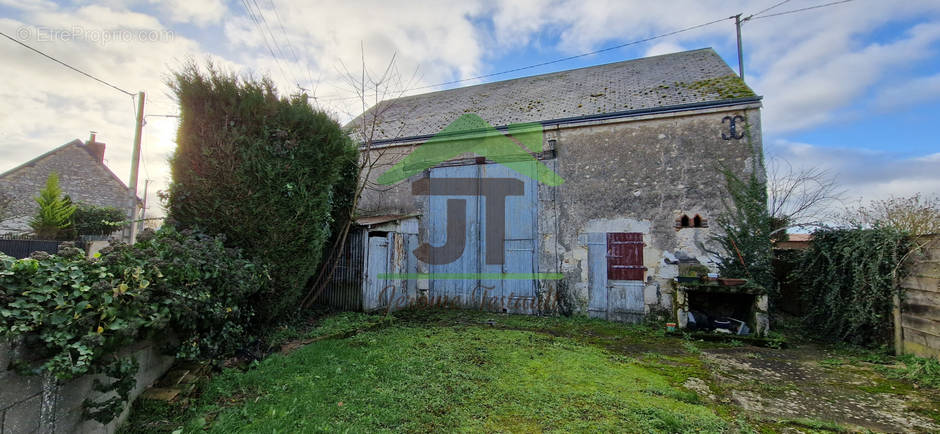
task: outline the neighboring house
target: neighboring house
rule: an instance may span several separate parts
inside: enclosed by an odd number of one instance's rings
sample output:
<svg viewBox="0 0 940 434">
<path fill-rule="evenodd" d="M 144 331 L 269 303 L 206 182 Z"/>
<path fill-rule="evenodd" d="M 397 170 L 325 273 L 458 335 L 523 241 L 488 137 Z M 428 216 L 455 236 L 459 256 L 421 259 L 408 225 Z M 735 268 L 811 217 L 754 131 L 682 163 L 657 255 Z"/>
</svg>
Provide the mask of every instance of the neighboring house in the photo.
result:
<svg viewBox="0 0 940 434">
<path fill-rule="evenodd" d="M 76 139 L 41 155 L 0 175 L 0 190 L 12 198 L 10 218 L 0 222 L 0 233 L 25 233 L 30 232 L 29 222 L 38 210 L 38 205 L 34 199 L 44 186 L 50 173 L 54 172 L 58 174 L 60 186 L 64 194 L 69 196 L 73 202 L 101 206 L 106 206 L 129 210 L 131 192 L 126 185 L 104 164 L 105 143 L 97 142 L 93 134 L 89 141 L 84 143 Z M 137 204 L 137 213 L 141 209 L 142 203 L 138 197 Z"/>
<path fill-rule="evenodd" d="M 723 211 L 722 202 L 729 200 L 721 168 L 745 176 L 755 170 L 762 179 L 760 99 L 712 49 L 702 49 L 399 98 L 380 103 L 350 123 L 349 128 L 376 122 L 371 152 L 378 162 L 360 204 L 360 215 L 418 216 L 417 239 L 429 260 L 415 260 L 411 243 L 386 247 L 388 251 L 410 252 L 405 264 L 392 264 L 411 273 L 402 275 L 367 269 L 363 274 L 371 288 L 397 287 L 395 298 L 377 304 L 399 306 L 406 298 L 478 306 L 497 311 L 536 313 L 552 309 L 544 302 L 558 293 L 568 309 L 613 320 L 636 321 L 655 311 L 675 316 L 674 283 L 679 263 L 700 262 L 714 269 L 716 259 L 705 252 L 715 228 L 707 223 Z M 464 154 L 427 169 L 415 162 L 418 172 L 393 186 L 375 185 L 384 171 L 403 160 L 439 132 L 469 114 L 475 114 L 497 129 L 477 132 L 481 138 L 513 133 L 513 124 L 535 123 L 540 143 L 526 143 L 531 166 L 494 163 L 499 155 Z M 456 178 L 478 190 L 490 179 L 516 179 L 525 192 L 506 196 L 502 240 L 487 232 L 496 226 L 486 218 L 493 205 L 472 193 L 434 194 L 434 181 Z M 548 185 L 528 176 L 541 164 L 565 181 L 558 186 Z M 464 226 L 449 230 L 450 214 L 466 217 Z M 442 139 L 463 146 L 470 133 Z M 447 252 L 448 237 L 464 239 Z M 387 235 L 371 230 L 368 237 Z M 489 251 L 501 243 L 502 252 Z M 371 267 L 374 257 L 363 261 Z"/>
</svg>

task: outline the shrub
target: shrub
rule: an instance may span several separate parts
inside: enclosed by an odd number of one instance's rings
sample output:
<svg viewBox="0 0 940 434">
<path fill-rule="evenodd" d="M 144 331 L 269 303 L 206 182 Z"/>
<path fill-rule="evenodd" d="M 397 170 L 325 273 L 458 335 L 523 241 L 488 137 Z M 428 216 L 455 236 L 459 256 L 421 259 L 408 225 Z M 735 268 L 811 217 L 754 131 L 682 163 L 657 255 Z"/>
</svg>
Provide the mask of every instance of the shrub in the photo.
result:
<svg viewBox="0 0 940 434">
<path fill-rule="evenodd" d="M 166 308 L 149 302 L 150 296 L 148 275 L 142 267 L 116 273 L 105 265 L 84 260 L 82 251 L 63 243 L 63 255 L 51 255 L 38 251 L 29 258 L 17 260 L 7 256 L 0 256 L 0 334 L 10 337 L 24 336 L 29 338 L 28 342 L 43 360 L 42 364 L 29 368 L 37 372 L 48 371 L 60 379 L 66 379 L 89 372 L 94 361 L 102 357 L 104 353 L 129 342 L 141 328 L 148 326 L 156 319 L 167 316 Z"/>
<path fill-rule="evenodd" d="M 178 231 L 171 226 L 166 226 L 157 231 L 145 229 L 134 246 L 119 243 L 104 250 L 100 261 L 111 269 L 128 270 L 145 269 L 157 273 L 151 277 L 150 291 L 162 304 L 171 307 L 167 317 L 171 330 L 182 340 L 177 356 L 181 358 L 210 358 L 230 354 L 245 342 L 249 323 L 254 314 L 252 297 L 265 288 L 268 277 L 264 267 L 242 258 L 240 250 L 224 247 L 224 236 L 213 237 L 190 230 Z"/>
<path fill-rule="evenodd" d="M 264 287 L 267 277 L 264 269 L 243 258 L 239 250 L 224 247 L 222 237 L 211 237 L 191 231 L 178 232 L 171 226 L 156 232 L 145 230 L 135 247 L 120 243 L 105 248 L 99 261 L 85 260 L 83 251 L 63 242 L 58 255 L 36 252 L 30 258 L 18 260 L 0 254 L 0 335 L 9 338 L 21 337 L 39 362 L 32 364 L 19 360 L 13 361 L 22 373 L 49 373 L 62 380 L 89 373 L 101 373 L 116 379 L 109 384 L 98 386 L 99 390 L 118 392 L 103 402 L 86 401 L 87 416 L 105 423 L 117 415 L 134 384 L 137 361 L 114 356 L 115 350 L 158 331 L 170 330 L 181 340 L 176 355 L 181 358 L 216 357 L 231 353 L 243 342 L 253 313 L 250 298 Z"/>
<path fill-rule="evenodd" d="M 890 343 L 893 325 L 891 314 L 894 294 L 902 296 L 898 274 L 904 269 L 897 266 L 910 247 L 909 242 L 902 232 L 892 228 L 883 227 L 875 229 L 843 229 L 821 230 L 813 233 L 813 244 L 804 252 L 793 277 L 802 284 L 804 301 L 809 310 L 804 319 L 812 333 L 826 340 L 835 340 L 870 346 Z"/>
<path fill-rule="evenodd" d="M 762 286 L 773 296 L 777 295 L 772 269 L 771 218 L 767 208 L 767 198 L 766 185 L 755 171 L 743 179 L 728 170 L 724 170 L 729 200 L 721 199 L 726 212 L 716 218 L 716 224 L 720 230 L 712 237 L 712 241 L 721 247 L 722 251 L 712 253 L 719 253 L 719 271 L 721 275 L 729 277 L 745 277 Z"/>
<path fill-rule="evenodd" d="M 30 226 L 39 238 L 46 239 L 58 239 L 68 236 L 71 225 L 71 218 L 76 208 L 67 197 L 63 197 L 61 188 L 59 186 L 59 179 L 57 173 L 53 172 L 48 176 L 45 186 L 39 193 L 35 200 L 39 206 L 38 212 L 30 222 Z"/>
<path fill-rule="evenodd" d="M 356 148 L 337 123 L 325 113 L 314 111 L 303 96 L 287 99 L 279 98 L 269 80 L 242 80 L 209 67 L 206 74 L 191 64 L 175 76 L 170 84 L 180 103 L 181 117 L 177 140 L 178 146 L 171 162 L 173 180 L 168 197 L 169 218 L 183 228 L 198 228 L 212 234 L 224 234 L 229 245 L 244 249 L 247 255 L 265 260 L 273 277 L 271 290 L 256 298 L 262 322 L 271 322 L 295 307 L 309 278 L 316 272 L 325 242 L 330 236 L 333 211 L 353 189 L 341 188 L 347 183 L 356 184 L 356 178 L 342 169 L 356 156 Z"/>
<path fill-rule="evenodd" d="M 73 227 L 78 236 L 89 235 L 109 235 L 119 228 L 117 227 L 126 220 L 126 211 L 113 207 L 102 207 L 86 204 L 79 204 L 72 216 Z"/>
</svg>

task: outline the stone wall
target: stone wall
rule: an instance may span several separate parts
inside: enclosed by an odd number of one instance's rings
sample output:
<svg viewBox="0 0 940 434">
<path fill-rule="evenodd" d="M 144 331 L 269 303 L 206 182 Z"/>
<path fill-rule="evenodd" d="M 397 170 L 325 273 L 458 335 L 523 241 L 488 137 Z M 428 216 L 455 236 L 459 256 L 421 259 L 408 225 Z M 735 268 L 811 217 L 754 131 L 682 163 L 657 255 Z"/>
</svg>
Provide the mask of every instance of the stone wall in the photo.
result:
<svg viewBox="0 0 940 434">
<path fill-rule="evenodd" d="M 11 218 L 0 223 L 0 232 L 29 232 L 28 221 L 36 212 L 38 206 L 34 199 L 44 186 L 50 173 L 55 172 L 59 175 L 60 186 L 64 194 L 69 195 L 73 202 L 128 209 L 129 205 L 129 190 L 104 164 L 97 161 L 95 156 L 80 141 L 76 140 L 57 149 L 42 158 L 29 164 L 16 168 L 0 177 L 0 190 L 12 197 Z"/>
<path fill-rule="evenodd" d="M 715 219 L 723 210 L 722 200 L 728 200 L 725 181 L 720 171 L 726 169 L 743 176 L 753 170 L 756 164 L 754 151 L 761 152 L 759 105 L 751 106 L 686 112 L 562 129 L 546 133 L 546 140 L 555 139 L 557 171 L 566 181 L 556 189 L 553 208 L 543 207 L 543 219 L 556 219 L 555 230 L 544 230 L 541 244 L 543 256 L 556 257 L 561 270 L 540 269 L 540 272 L 562 272 L 576 311 L 586 312 L 590 296 L 590 266 L 606 267 L 603 255 L 595 256 L 603 262 L 594 264 L 589 259 L 588 235 L 593 233 L 636 232 L 643 234 L 643 265 L 647 268 L 644 295 L 646 311 L 672 311 L 672 280 L 678 275 L 677 258 L 694 258 L 715 270 L 716 259 L 704 250 L 718 249 L 709 242 L 715 227 L 676 228 L 676 222 L 682 215 L 702 217 L 706 222 Z M 752 135 L 740 139 L 724 140 L 721 133 L 728 135 L 728 124 L 723 118 L 737 115 L 745 116 Z M 744 131 L 746 126 L 738 124 L 738 132 Z"/>
<path fill-rule="evenodd" d="M 93 383 L 97 376 L 87 375 L 62 383 L 48 376 L 23 376 L 6 369 L 12 357 L 20 357 L 16 352 L 27 351 L 21 348 L 11 348 L 10 343 L 2 342 L 0 346 L 0 427 L 0 434 L 39 433 L 113 433 L 129 413 L 129 404 L 119 417 L 106 425 L 90 420 L 82 420 L 84 398 L 101 395 L 92 389 Z M 121 350 L 122 355 L 133 354 L 140 366 L 136 377 L 137 385 L 131 392 L 131 401 L 165 373 L 174 361 L 174 357 L 163 355 L 158 344 L 148 340 Z"/>
<path fill-rule="evenodd" d="M 913 263 L 908 267 L 909 274 L 901 283 L 905 295 L 901 303 L 902 353 L 913 354 L 923 357 L 932 357 L 940 359 L 940 234 L 920 239 L 919 242 L 926 242 L 924 255 L 913 257 Z"/>
</svg>

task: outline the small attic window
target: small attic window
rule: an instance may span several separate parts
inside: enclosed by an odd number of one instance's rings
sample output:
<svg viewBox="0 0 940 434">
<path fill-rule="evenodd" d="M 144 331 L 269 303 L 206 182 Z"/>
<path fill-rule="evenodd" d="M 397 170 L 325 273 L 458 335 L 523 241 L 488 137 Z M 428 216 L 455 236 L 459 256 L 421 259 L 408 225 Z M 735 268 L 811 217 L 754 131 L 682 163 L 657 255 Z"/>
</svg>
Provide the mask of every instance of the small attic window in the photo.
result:
<svg viewBox="0 0 940 434">
<path fill-rule="evenodd" d="M 682 215 L 679 221 L 679 225 L 678 226 L 683 228 L 690 227 L 690 220 L 688 216 L 689 215 Z"/>
<path fill-rule="evenodd" d="M 708 228 L 707 219 L 702 217 L 698 214 L 696 214 L 691 218 L 686 214 L 684 214 L 675 220 L 675 229 L 690 228 Z"/>
</svg>

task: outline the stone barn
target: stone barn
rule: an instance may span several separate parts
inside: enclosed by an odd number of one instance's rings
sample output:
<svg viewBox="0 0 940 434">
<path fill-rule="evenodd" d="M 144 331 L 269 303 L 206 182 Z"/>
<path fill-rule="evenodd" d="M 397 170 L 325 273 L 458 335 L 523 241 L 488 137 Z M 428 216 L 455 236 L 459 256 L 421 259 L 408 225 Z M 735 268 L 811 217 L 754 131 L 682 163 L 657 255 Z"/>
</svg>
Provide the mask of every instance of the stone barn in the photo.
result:
<svg viewBox="0 0 940 434">
<path fill-rule="evenodd" d="M 449 304 L 505 312 L 542 313 L 559 310 L 621 321 L 636 321 L 658 311 L 675 316 L 676 279 L 680 263 L 699 263 L 714 270 L 715 259 L 706 252 L 712 230 L 709 221 L 722 212 L 722 199 L 728 199 L 721 170 L 728 169 L 742 176 L 756 171 L 763 178 L 760 118 L 761 100 L 712 49 L 702 49 L 398 98 L 377 104 L 349 124 L 374 165 L 359 208 L 360 216 L 400 215 L 417 216 L 418 246 L 409 253 L 417 258 L 405 273 L 383 274 L 385 285 L 396 287 L 388 305 L 396 308 L 412 303 Z"/>
</svg>

